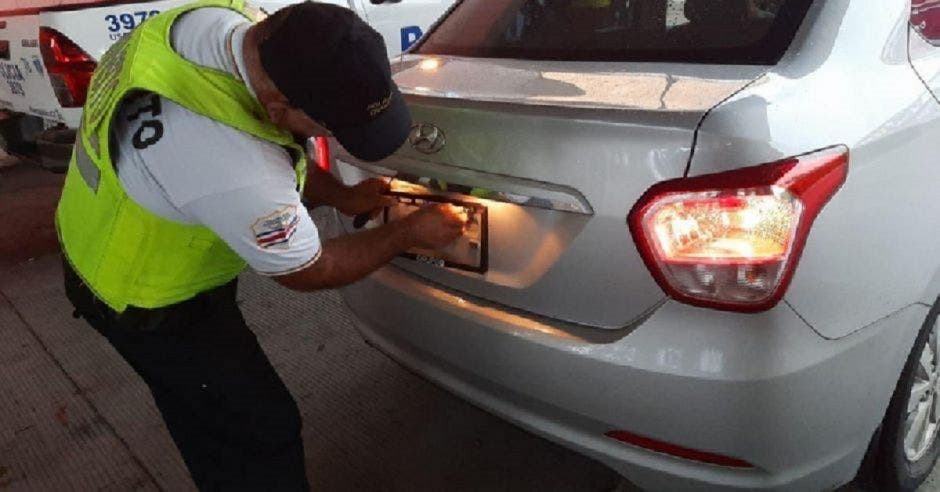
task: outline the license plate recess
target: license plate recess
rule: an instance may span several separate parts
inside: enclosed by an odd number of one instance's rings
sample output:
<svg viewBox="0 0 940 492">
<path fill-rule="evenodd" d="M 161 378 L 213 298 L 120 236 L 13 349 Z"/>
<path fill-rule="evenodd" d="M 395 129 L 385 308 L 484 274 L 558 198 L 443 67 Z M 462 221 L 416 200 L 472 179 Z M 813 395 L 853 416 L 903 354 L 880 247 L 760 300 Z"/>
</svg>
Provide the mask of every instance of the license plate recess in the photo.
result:
<svg viewBox="0 0 940 492">
<path fill-rule="evenodd" d="M 397 204 L 385 208 L 383 216 L 384 222 L 398 220 L 426 205 L 437 203 L 449 203 L 463 209 L 468 218 L 464 234 L 451 245 L 441 250 L 436 251 L 420 248 L 414 248 L 401 255 L 412 260 L 437 266 L 484 274 L 488 268 L 488 208 L 483 204 L 442 196 L 392 192 L 388 194 L 397 200 Z"/>
</svg>

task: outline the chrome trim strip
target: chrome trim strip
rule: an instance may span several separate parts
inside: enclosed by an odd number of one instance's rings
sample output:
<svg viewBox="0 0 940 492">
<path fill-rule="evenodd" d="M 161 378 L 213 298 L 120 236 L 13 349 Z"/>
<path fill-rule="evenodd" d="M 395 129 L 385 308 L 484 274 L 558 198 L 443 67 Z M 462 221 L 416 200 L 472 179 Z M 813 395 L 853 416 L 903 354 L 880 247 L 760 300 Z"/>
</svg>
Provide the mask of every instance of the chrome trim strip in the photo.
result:
<svg viewBox="0 0 940 492">
<path fill-rule="evenodd" d="M 580 192 L 569 187 L 526 179 L 477 171 L 448 165 L 398 158 L 392 163 L 386 161 L 381 164 L 375 164 L 358 161 L 345 155 L 340 155 L 334 160 L 338 167 L 347 166 L 356 168 L 374 175 L 394 178 L 393 192 L 397 182 L 399 191 L 424 192 L 435 194 L 446 194 L 453 193 L 473 196 L 484 199 L 530 207 L 584 215 L 594 215 L 594 210 Z M 418 188 L 401 187 L 402 182 Z"/>
</svg>

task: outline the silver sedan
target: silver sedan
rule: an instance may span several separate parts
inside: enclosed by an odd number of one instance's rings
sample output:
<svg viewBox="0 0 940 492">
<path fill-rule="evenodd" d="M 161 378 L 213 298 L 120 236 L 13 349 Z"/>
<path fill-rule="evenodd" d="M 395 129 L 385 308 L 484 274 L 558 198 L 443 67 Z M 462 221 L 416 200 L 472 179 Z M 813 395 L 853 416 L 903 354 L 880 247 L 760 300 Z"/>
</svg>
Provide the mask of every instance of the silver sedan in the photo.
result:
<svg viewBox="0 0 940 492">
<path fill-rule="evenodd" d="M 463 208 L 469 220 L 466 235 L 445 251 L 414 251 L 344 292 L 365 337 L 401 363 L 498 415 L 607 464 L 644 488 L 656 490 L 825 490 L 847 483 L 861 471 L 887 490 L 912 490 L 927 476 L 940 451 L 938 318 L 940 286 L 940 2 L 900 0 L 462 0 L 393 68 L 417 122 L 407 145 L 382 163 L 359 162 L 337 148 L 333 171 L 350 183 L 375 175 L 388 176 L 399 202 L 371 224 L 394 219 L 430 202 L 449 201 Z"/>
</svg>

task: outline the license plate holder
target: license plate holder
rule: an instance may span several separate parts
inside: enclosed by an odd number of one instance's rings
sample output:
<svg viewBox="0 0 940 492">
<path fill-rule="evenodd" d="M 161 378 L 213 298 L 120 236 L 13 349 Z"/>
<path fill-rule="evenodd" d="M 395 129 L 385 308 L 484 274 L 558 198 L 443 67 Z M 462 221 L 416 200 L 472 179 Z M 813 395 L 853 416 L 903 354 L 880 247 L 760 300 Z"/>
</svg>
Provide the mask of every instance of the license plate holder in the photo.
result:
<svg viewBox="0 0 940 492">
<path fill-rule="evenodd" d="M 385 223 L 402 218 L 424 205 L 436 203 L 448 203 L 464 209 L 468 217 L 468 222 L 463 235 L 453 244 L 441 250 L 434 251 L 421 248 L 413 248 L 401 255 L 411 260 L 444 268 L 449 268 L 482 274 L 488 270 L 488 208 L 483 204 L 440 196 L 395 192 L 387 193 L 398 201 L 398 204 L 384 208 L 383 219 Z"/>
</svg>

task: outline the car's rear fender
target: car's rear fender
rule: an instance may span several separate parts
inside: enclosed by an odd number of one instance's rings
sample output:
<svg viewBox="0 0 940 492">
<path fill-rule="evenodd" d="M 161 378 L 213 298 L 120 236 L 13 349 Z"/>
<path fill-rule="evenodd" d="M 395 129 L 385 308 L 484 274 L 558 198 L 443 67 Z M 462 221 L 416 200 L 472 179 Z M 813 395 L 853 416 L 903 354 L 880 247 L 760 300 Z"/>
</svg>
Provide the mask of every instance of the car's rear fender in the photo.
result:
<svg viewBox="0 0 940 492">
<path fill-rule="evenodd" d="M 937 264 L 940 257 L 940 216 L 934 211 L 937 185 L 936 142 L 940 140 L 940 109 L 908 62 L 909 2 L 853 2 L 841 0 L 814 3 L 787 56 L 764 76 L 709 113 L 701 125 L 689 175 L 699 175 L 765 163 L 832 145 L 845 144 L 850 150 L 848 181 L 820 213 L 812 230 L 785 300 L 826 338 L 841 338 L 909 305 L 937 296 Z M 864 80 L 851 75 L 864 73 Z"/>
</svg>

